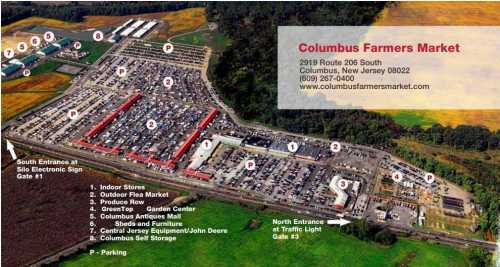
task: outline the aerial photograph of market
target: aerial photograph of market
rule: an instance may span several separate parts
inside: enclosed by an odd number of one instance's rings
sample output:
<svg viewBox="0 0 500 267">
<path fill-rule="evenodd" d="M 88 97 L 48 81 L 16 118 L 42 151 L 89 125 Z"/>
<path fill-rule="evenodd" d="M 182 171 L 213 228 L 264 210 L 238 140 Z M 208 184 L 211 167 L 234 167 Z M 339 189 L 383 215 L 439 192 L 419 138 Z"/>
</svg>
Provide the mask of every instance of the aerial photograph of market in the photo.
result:
<svg viewBox="0 0 500 267">
<path fill-rule="evenodd" d="M 307 26 L 345 25 L 356 26 L 500 26 L 500 2 L 148 2 L 104 1 L 18 2 L 2 1 L 1 51 L 2 191 L 2 266 L 499 266 L 496 260 L 500 204 L 500 110 L 278 110 L 277 105 L 277 27 L 282 25 Z"/>
</svg>

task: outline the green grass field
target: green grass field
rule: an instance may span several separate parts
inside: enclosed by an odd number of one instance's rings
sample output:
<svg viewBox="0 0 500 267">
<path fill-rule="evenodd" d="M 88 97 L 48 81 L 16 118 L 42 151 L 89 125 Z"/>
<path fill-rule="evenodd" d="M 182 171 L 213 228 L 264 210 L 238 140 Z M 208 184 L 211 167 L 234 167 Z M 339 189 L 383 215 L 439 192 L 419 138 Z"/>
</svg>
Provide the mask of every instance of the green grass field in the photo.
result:
<svg viewBox="0 0 500 267">
<path fill-rule="evenodd" d="M 112 47 L 112 44 L 104 41 L 102 42 L 84 41 L 80 41 L 82 45 L 80 51 L 86 51 L 91 53 L 87 57 L 81 58 L 78 62 L 91 65 L 92 64 L 98 60 L 104 53 Z"/>
<path fill-rule="evenodd" d="M 438 122 L 431 117 L 417 111 L 405 110 L 399 111 L 382 111 L 381 113 L 392 117 L 395 122 L 405 127 L 420 126 L 424 128 L 427 128 Z"/>
<path fill-rule="evenodd" d="M 195 212 L 182 214 L 184 226 L 227 228 L 229 233 L 225 235 L 180 235 L 177 240 L 171 243 L 161 242 L 113 242 L 97 245 L 92 249 L 119 249 L 128 251 L 128 255 L 124 257 L 91 256 L 86 252 L 65 261 L 61 266 L 397 266 L 402 263 L 406 266 L 467 266 L 463 253 L 451 247 L 404 239 L 399 240 L 393 247 L 384 247 L 373 243 L 361 241 L 354 237 L 342 234 L 336 229 L 324 226 L 322 233 L 310 234 L 301 234 L 300 240 L 291 240 L 277 241 L 272 239 L 272 218 L 293 218 L 293 216 L 279 213 L 260 212 L 240 207 L 239 205 L 208 200 L 204 200 L 194 205 L 198 208 Z M 250 230 L 245 228 L 249 220 L 257 218 L 263 222 L 260 228 Z"/>
<path fill-rule="evenodd" d="M 221 33 L 217 31 L 212 32 L 208 30 L 202 30 L 186 34 L 173 38 L 172 41 L 174 43 L 187 44 L 192 45 L 205 46 L 205 45 L 210 47 L 216 51 L 221 51 L 230 44 L 230 40 Z"/>
<path fill-rule="evenodd" d="M 50 60 L 40 65 L 39 65 L 31 70 L 31 76 L 39 75 L 45 73 L 51 72 L 56 70 L 58 67 L 62 65 L 62 63 Z"/>
<path fill-rule="evenodd" d="M 50 60 L 47 61 L 42 63 L 30 70 L 31 72 L 30 76 L 34 76 L 43 74 L 51 72 L 54 72 L 58 67 L 62 65 L 62 63 L 56 61 Z M 12 77 L 8 78 L 3 78 L 1 82 L 5 82 L 19 79 L 23 77 L 24 76 Z"/>
</svg>

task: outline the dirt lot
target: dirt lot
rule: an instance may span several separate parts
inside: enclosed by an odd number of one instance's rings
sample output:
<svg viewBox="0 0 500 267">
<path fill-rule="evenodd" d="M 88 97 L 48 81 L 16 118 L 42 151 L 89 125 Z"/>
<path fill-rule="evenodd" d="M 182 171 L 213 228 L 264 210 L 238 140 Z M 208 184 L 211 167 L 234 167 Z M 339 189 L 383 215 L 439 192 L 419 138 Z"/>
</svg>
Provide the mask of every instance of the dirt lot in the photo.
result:
<svg viewBox="0 0 500 267">
<path fill-rule="evenodd" d="M 35 180 L 17 180 L 16 175 L 16 164 L 11 164 L 2 171 L 2 237 L 2 266 L 21 266 L 74 244 L 89 235 L 89 197 L 90 185 L 132 183 L 118 178 L 110 174 L 102 173 L 85 168 L 83 173 L 77 174 L 62 173 L 46 175 L 43 179 Z M 171 191 L 169 199 L 144 199 L 148 205 L 160 205 L 168 203 L 178 194 Z M 146 206 L 136 207 L 135 211 L 142 212 Z M 97 225 L 102 225 L 102 222 L 97 221 Z M 3 155 L 7 157 L 8 153 Z"/>
</svg>

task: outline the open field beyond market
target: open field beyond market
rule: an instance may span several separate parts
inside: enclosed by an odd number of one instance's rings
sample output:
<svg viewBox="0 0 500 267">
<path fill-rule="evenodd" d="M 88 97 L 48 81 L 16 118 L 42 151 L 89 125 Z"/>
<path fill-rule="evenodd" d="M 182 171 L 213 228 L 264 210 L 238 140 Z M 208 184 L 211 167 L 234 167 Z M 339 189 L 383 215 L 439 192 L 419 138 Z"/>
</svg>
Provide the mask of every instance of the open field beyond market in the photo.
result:
<svg viewBox="0 0 500 267">
<path fill-rule="evenodd" d="M 17 21 L 8 25 L 2 27 L 1 31 L 3 35 L 19 35 L 18 31 L 22 31 L 33 26 L 42 26 L 66 29 L 71 30 L 85 30 L 104 27 L 116 26 L 130 19 L 137 19 L 137 18 L 161 20 L 167 24 L 167 27 L 154 31 L 158 33 L 158 38 L 165 38 L 179 33 L 192 31 L 202 26 L 206 23 L 205 8 L 189 8 L 176 11 L 151 13 L 123 16 L 86 16 L 83 22 L 70 22 L 54 19 L 38 17 L 31 17 Z"/>
<path fill-rule="evenodd" d="M 500 25 L 500 3 L 496 2 L 397 2 L 389 5 L 379 16 L 373 26 L 440 26 L 438 25 L 448 26 L 452 25 L 457 26 L 496 26 Z M 474 125 L 481 125 L 485 126 L 491 130 L 496 130 L 500 129 L 500 110 L 394 110 L 381 112 L 392 116 L 400 125 L 409 126 L 419 125 L 423 127 L 429 127 L 435 123 L 454 127 L 461 124 Z"/>
<path fill-rule="evenodd" d="M 64 262 L 62 266 L 149 266 L 153 266 L 159 262 L 167 262 L 173 266 L 307 266 L 313 263 L 317 266 L 467 266 L 463 253 L 451 247 L 404 239 L 400 240 L 392 247 L 386 247 L 363 241 L 341 233 L 336 229 L 324 226 L 321 233 L 301 234 L 299 240 L 272 240 L 272 219 L 294 218 L 284 214 L 265 212 L 257 212 L 237 205 L 208 200 L 195 204 L 196 211 L 183 214 L 183 224 L 187 227 L 200 227 L 227 228 L 229 233 L 218 235 L 180 235 L 175 242 L 110 242 L 99 245 L 92 249 L 115 249 L 128 251 L 128 257 L 89 256 L 87 251 Z M 263 223 L 257 228 L 247 228 L 248 222 L 255 218 Z"/>
<path fill-rule="evenodd" d="M 52 61 L 48 61 L 32 69 L 30 77 L 22 77 L 6 81 L 2 81 L 2 89 L 1 93 L 2 103 L 2 121 L 5 121 L 17 115 L 46 101 L 65 89 L 70 85 L 71 76 L 53 71 L 62 64 Z"/>
</svg>

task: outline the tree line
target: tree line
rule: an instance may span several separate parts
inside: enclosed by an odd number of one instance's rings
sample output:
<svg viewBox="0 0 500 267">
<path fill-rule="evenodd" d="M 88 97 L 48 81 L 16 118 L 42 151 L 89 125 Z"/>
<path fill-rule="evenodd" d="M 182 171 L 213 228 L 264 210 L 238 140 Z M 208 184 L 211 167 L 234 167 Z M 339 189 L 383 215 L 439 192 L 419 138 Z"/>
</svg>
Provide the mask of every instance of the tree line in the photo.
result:
<svg viewBox="0 0 500 267">
<path fill-rule="evenodd" d="M 436 160 L 413 151 L 405 147 L 397 146 L 393 152 L 404 159 L 418 167 L 438 175 L 452 182 L 461 186 L 465 189 L 473 194 L 475 199 L 482 209 L 479 226 L 482 231 L 485 232 L 491 229 L 492 233 L 497 233 L 498 214 L 500 210 L 500 177 L 493 172 L 474 172 L 474 177 L 459 171 L 452 167 Z"/>
<path fill-rule="evenodd" d="M 393 146 L 392 140 L 403 135 L 416 138 L 421 141 L 438 145 L 445 144 L 455 148 L 476 150 L 497 149 L 500 145 L 500 131 L 492 132 L 486 128 L 479 126 L 461 125 L 455 128 L 442 126 L 437 124 L 427 130 L 419 127 L 404 128 L 393 121 L 390 117 L 362 110 L 277 110 L 277 27 L 283 25 L 305 26 L 310 25 L 370 25 L 386 4 L 382 2 L 374 3 L 315 3 L 311 2 L 291 3 L 237 3 L 219 2 L 208 4 L 206 13 L 209 20 L 217 22 L 220 30 L 232 40 L 231 45 L 221 54 L 215 67 L 211 68 L 210 77 L 218 91 L 225 101 L 234 108 L 240 117 L 247 120 L 256 121 L 301 134 L 316 134 L 335 139 L 341 139 L 349 142 L 380 146 Z"/>
<path fill-rule="evenodd" d="M 500 146 L 500 129 L 495 132 L 481 126 L 460 125 L 455 128 L 449 127 L 445 127 L 439 124 L 435 124 L 427 129 L 423 129 L 420 127 L 413 127 L 407 130 L 407 135 L 415 138 L 426 143 L 441 145 L 446 145 L 460 149 L 469 149 L 483 151 L 487 149 L 498 149 Z"/>
<path fill-rule="evenodd" d="M 496 149 L 500 148 L 500 130 L 494 132 L 480 126 L 461 125 L 455 128 L 442 126 L 437 124 L 427 129 L 419 127 L 404 128 L 393 121 L 390 117 L 376 113 L 360 110 L 277 110 L 277 25 L 370 25 L 387 3 L 381 2 L 350 3 L 346 2 L 334 3 L 296 2 L 265 3 L 195 2 L 157 2 L 94 2 L 90 3 L 74 2 L 63 4 L 47 4 L 27 2 L 2 2 L 2 21 L 3 25 L 31 16 L 47 17 L 76 22 L 81 21 L 88 15 L 125 15 L 176 10 L 196 6 L 207 6 L 207 16 L 209 20 L 217 22 L 224 33 L 233 40 L 232 45 L 224 51 L 211 71 L 210 76 L 224 100 L 233 107 L 243 119 L 257 121 L 297 133 L 320 135 L 334 139 L 342 139 L 349 142 L 386 147 L 393 145 L 392 140 L 402 135 L 409 136 L 424 142 L 438 145 L 445 144 L 455 148 L 479 150 Z"/>
<path fill-rule="evenodd" d="M 356 237 L 361 240 L 368 241 L 373 241 L 379 243 L 383 245 L 390 245 L 394 244 L 397 240 L 396 235 L 390 231 L 387 227 L 383 227 L 368 223 L 364 218 L 359 220 L 355 220 L 348 224 L 340 227 L 340 231 L 344 233 L 352 235 Z"/>
<path fill-rule="evenodd" d="M 75 22 L 83 22 L 84 16 L 95 15 L 131 15 L 136 14 L 179 10 L 185 8 L 204 5 L 204 2 L 167 2 L 163 1 L 145 2 L 76 2 L 76 1 L 65 4 L 46 4 L 26 1 L 28 2 L 2 2 L 2 16 L 1 23 L 4 25 L 32 16 L 37 16 Z"/>
<path fill-rule="evenodd" d="M 221 54 L 215 67 L 211 68 L 210 77 L 222 98 L 245 120 L 256 121 L 297 133 L 319 135 L 351 142 L 384 146 L 390 146 L 393 138 L 398 137 L 403 129 L 391 119 L 383 115 L 362 110 L 277 110 L 277 27 L 283 25 L 370 25 L 386 3 L 380 2 L 363 3 L 343 2 L 293 2 L 253 3 L 209 2 L 206 13 L 209 21 L 217 22 L 220 30 L 232 40 L 231 45 Z"/>
</svg>

